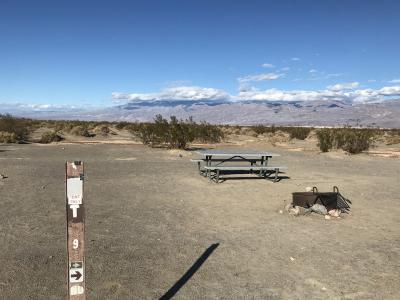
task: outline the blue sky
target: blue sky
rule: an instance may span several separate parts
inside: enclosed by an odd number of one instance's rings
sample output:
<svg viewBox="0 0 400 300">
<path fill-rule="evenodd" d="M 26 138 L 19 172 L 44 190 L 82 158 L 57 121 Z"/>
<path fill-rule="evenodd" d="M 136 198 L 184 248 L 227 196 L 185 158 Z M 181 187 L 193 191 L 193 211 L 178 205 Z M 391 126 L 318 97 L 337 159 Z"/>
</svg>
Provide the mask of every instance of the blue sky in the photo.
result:
<svg viewBox="0 0 400 300">
<path fill-rule="evenodd" d="M 0 3 L 0 103 L 91 105 L 96 106 L 113 105 L 113 101 L 155 100 L 172 97 L 217 99 L 226 97 L 234 100 L 247 98 L 258 100 L 291 100 L 297 97 L 312 100 L 321 97 L 342 97 L 366 102 L 400 96 L 400 1 L 259 1 L 191 0 L 173 1 L 6 1 Z"/>
</svg>

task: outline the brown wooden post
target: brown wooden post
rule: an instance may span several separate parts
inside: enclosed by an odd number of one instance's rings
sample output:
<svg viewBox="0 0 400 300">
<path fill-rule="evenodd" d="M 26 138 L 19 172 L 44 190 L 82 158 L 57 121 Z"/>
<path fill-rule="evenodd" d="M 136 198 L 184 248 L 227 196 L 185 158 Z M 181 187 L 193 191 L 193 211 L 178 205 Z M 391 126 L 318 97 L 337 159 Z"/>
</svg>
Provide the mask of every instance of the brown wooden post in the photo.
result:
<svg viewBox="0 0 400 300">
<path fill-rule="evenodd" d="M 67 221 L 67 241 L 68 263 L 68 299 L 75 300 L 86 300 L 85 279 L 85 263 L 84 248 L 85 244 L 84 233 L 84 223 L 85 217 L 83 192 L 84 170 L 83 162 L 78 161 L 74 162 L 66 162 L 66 203 Z"/>
</svg>

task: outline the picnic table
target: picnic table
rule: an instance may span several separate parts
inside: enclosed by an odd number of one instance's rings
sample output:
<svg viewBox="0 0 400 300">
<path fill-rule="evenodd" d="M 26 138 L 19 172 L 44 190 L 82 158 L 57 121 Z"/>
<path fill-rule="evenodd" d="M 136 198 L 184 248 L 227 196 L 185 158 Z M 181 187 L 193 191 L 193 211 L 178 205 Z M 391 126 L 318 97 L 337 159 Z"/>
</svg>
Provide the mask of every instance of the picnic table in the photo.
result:
<svg viewBox="0 0 400 300">
<path fill-rule="evenodd" d="M 253 172 L 258 171 L 259 176 L 268 177 L 273 173 L 275 173 L 274 181 L 278 181 L 278 174 L 281 169 L 285 169 L 286 167 L 277 167 L 268 166 L 269 159 L 273 157 L 280 156 L 279 154 L 272 153 L 264 151 L 246 150 L 206 149 L 208 150 L 201 150 L 194 152 L 203 158 L 197 159 L 192 159 L 192 162 L 196 162 L 198 165 L 199 173 L 219 183 L 220 179 L 220 171 L 241 172 Z M 236 165 L 231 165 L 232 162 L 240 163 Z M 204 165 L 202 170 L 202 164 Z"/>
</svg>

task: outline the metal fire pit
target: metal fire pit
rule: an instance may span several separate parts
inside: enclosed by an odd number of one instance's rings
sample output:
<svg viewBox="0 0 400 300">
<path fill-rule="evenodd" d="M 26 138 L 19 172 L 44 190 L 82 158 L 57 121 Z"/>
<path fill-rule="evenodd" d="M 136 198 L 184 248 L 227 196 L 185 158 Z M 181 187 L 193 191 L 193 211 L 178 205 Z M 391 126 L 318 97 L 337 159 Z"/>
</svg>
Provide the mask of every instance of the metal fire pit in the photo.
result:
<svg viewBox="0 0 400 300">
<path fill-rule="evenodd" d="M 313 187 L 313 188 L 312 192 L 296 192 L 292 193 L 292 197 L 293 201 L 292 202 L 293 206 L 300 206 L 306 208 L 308 208 L 315 204 L 318 199 L 318 191 L 316 187 Z"/>
<path fill-rule="evenodd" d="M 337 186 L 333 186 L 333 192 L 318 192 L 318 188 L 314 187 L 312 192 L 298 192 L 292 193 L 293 205 L 308 208 L 317 203 L 325 206 L 328 211 L 332 209 L 339 209 L 347 211 L 350 207 L 351 201 L 345 198 L 341 195 Z"/>
</svg>

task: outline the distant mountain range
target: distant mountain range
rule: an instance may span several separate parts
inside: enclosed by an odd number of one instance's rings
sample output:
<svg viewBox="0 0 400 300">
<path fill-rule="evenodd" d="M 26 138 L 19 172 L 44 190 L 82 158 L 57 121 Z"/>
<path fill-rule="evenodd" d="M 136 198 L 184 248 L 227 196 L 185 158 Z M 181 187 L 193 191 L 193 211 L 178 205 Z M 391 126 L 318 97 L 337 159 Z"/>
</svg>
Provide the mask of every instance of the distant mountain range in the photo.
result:
<svg viewBox="0 0 400 300">
<path fill-rule="evenodd" d="M 151 121 L 157 113 L 167 117 L 172 115 L 185 119 L 191 116 L 197 121 L 205 121 L 217 124 L 236 124 L 241 125 L 264 124 L 287 125 L 328 126 L 349 124 L 350 125 L 376 126 L 394 128 L 400 128 L 400 99 L 378 103 L 362 104 L 353 104 L 340 101 L 309 101 L 305 102 L 297 101 L 292 102 L 250 101 L 233 102 L 229 101 L 178 101 L 180 100 L 134 102 L 112 107 L 99 109 L 84 109 L 76 108 L 72 109 L 62 108 L 53 110 L 49 107 L 45 109 L 33 109 L 28 107 L 16 108 L 1 106 L 0 113 L 8 112 L 18 116 L 49 119 L 70 119 L 116 121 Z"/>
</svg>

